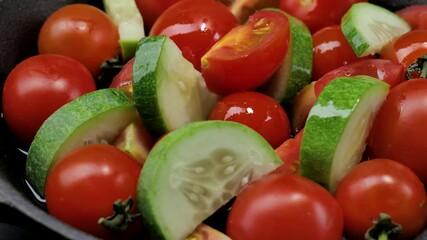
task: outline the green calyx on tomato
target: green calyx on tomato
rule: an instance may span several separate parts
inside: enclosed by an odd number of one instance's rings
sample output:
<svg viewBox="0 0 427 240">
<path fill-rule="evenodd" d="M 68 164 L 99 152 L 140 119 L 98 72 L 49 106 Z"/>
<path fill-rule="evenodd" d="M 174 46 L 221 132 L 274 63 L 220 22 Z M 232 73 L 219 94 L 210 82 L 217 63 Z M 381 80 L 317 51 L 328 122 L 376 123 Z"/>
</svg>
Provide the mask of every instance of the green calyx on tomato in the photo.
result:
<svg viewBox="0 0 427 240">
<path fill-rule="evenodd" d="M 113 205 L 113 215 L 105 218 L 103 217 L 98 220 L 98 223 L 109 230 L 119 233 L 123 232 L 127 229 L 129 224 L 135 222 L 135 218 L 139 217 L 141 215 L 138 213 L 131 213 L 131 210 L 134 203 L 133 199 L 130 196 L 126 201 L 122 202 L 121 200 L 117 200 Z"/>
<path fill-rule="evenodd" d="M 427 78 L 427 54 L 423 56 L 422 56 L 415 61 L 415 62 L 408 66 L 407 71 L 406 69 L 405 75 L 408 80 L 416 78 Z"/>
<path fill-rule="evenodd" d="M 396 239 L 401 236 L 403 230 L 401 225 L 399 224 L 394 223 L 389 215 L 384 213 L 380 213 L 377 219 L 373 220 L 374 225 L 366 232 L 365 237 L 366 240 L 374 240 L 379 239 L 383 240 L 392 239 Z"/>
</svg>

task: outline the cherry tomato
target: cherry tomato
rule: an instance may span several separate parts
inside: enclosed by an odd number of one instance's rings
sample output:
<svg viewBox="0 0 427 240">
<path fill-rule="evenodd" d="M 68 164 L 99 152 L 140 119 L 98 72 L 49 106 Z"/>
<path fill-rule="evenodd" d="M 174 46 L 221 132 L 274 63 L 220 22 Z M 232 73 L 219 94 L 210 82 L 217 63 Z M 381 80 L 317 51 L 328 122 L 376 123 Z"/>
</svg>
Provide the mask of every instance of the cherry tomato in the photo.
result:
<svg viewBox="0 0 427 240">
<path fill-rule="evenodd" d="M 281 9 L 298 18 L 304 22 L 308 26 L 312 33 L 314 33 L 320 29 L 331 25 L 340 24 L 342 17 L 352 4 L 359 2 L 367 2 L 367 0 L 312 0 L 308 1 L 302 0 L 280 0 L 280 9 Z"/>
<path fill-rule="evenodd" d="M 211 120 L 222 120 L 238 122 L 249 126 L 263 136 L 270 144 L 273 148 L 277 147 L 290 137 L 290 124 L 287 116 L 283 108 L 272 98 L 261 93 L 248 91 L 249 92 L 239 92 L 230 94 L 219 100 L 211 111 L 209 118 Z"/>
<path fill-rule="evenodd" d="M 303 129 L 301 129 L 295 137 L 287 139 L 285 142 L 275 149 L 276 154 L 278 155 L 283 162 L 283 164 L 279 167 L 275 169 L 272 173 L 288 173 L 295 174 L 299 172 L 299 164 L 300 156 L 299 158 L 300 152 L 301 142 L 303 133 Z"/>
<path fill-rule="evenodd" d="M 424 229 L 426 223 L 427 210 L 426 193 L 422 183 L 416 175 L 407 167 L 395 161 L 387 159 L 372 159 L 359 164 L 346 175 L 340 184 L 335 195 L 343 210 L 344 214 L 345 235 L 350 239 L 364 239 L 365 232 L 373 225 L 372 220 L 378 218 L 380 213 L 385 213 L 389 215 L 394 223 L 402 224 L 403 230 L 402 239 L 412 239 Z"/>
<path fill-rule="evenodd" d="M 182 52 L 184 57 L 191 62 L 196 69 L 200 71 L 201 67 L 200 59 L 216 42 L 234 27 L 237 25 L 237 21 L 233 14 L 222 4 L 213 0 L 201 0 L 197 1 L 191 0 L 183 0 L 167 9 L 157 20 L 150 31 L 150 35 L 165 35 L 169 37 L 175 42 Z"/>
<path fill-rule="evenodd" d="M 132 79 L 133 67 L 135 59 L 136 58 L 132 58 L 126 63 L 120 71 L 113 79 L 109 87 L 112 88 L 123 88 L 133 92 L 132 85 Z"/>
<path fill-rule="evenodd" d="M 268 80 L 280 66 L 288 49 L 288 45 L 290 36 L 289 22 L 285 14 L 278 11 L 270 10 L 262 10 L 251 15 L 247 23 L 234 28 L 213 46 L 201 59 L 202 65 L 202 73 L 204 77 L 208 88 L 212 91 L 221 95 L 246 90 L 252 90 L 258 87 Z"/>
<path fill-rule="evenodd" d="M 146 29 L 150 29 L 153 25 L 159 16 L 169 7 L 181 0 L 135 0 L 135 2 L 140 12 L 143 17 L 144 23 L 144 25 Z M 192 2 L 196 2 L 198 1 L 194 1 Z"/>
<path fill-rule="evenodd" d="M 389 60 L 379 59 L 368 59 L 349 64 L 336 69 L 329 72 L 319 79 L 314 86 L 314 90 L 317 97 L 323 89 L 329 82 L 338 77 L 343 76 L 347 76 L 366 75 L 377 78 L 386 82 L 390 85 L 390 89 L 394 87 L 405 80 L 405 77 L 403 65 L 398 63 L 395 63 Z"/>
<path fill-rule="evenodd" d="M 285 239 L 289 240 L 314 239 L 324 239 L 335 240 L 342 239 L 343 221 L 343 216 L 342 211 L 338 203 L 330 193 L 318 184 L 310 180 L 294 174 L 279 174 L 270 174 L 251 183 L 240 192 L 233 204 L 227 221 L 226 230 L 227 235 L 234 240 L 270 240 Z"/>
<path fill-rule="evenodd" d="M 370 135 L 369 146 L 369 153 L 371 158 L 386 158 L 395 160 L 400 162 L 407 166 L 415 172 L 425 185 L 427 185 L 427 142 L 425 138 L 427 130 L 427 126 L 426 122 L 427 116 L 427 81 L 424 79 L 413 79 L 402 83 L 390 90 L 385 101 L 378 112 Z"/>
<path fill-rule="evenodd" d="M 334 26 L 329 26 L 322 29 L 313 34 L 313 61 L 312 80 L 317 80 L 318 79 L 328 72 L 333 70 L 344 65 L 363 59 L 373 58 L 373 56 L 362 57 L 362 58 L 357 57 L 341 30 L 340 25 L 332 25 Z"/>
<path fill-rule="evenodd" d="M 427 54 L 427 30 L 415 30 L 407 33 L 395 39 L 390 43 L 384 47 L 381 53 L 380 57 L 383 59 L 387 59 L 397 63 L 402 63 L 406 71 L 407 67 L 413 63 L 420 57 Z"/>
<path fill-rule="evenodd" d="M 123 202 L 130 198 L 134 202 L 128 215 L 137 213 L 136 206 L 136 189 L 141 166 L 128 155 L 113 146 L 105 144 L 91 144 L 79 148 L 71 152 L 64 157 L 53 167 L 48 176 L 46 184 L 45 195 L 48 212 L 55 217 L 72 226 L 101 238 L 125 238 L 125 236 L 107 229 L 102 225 L 98 223 L 98 219 L 108 217 L 113 215 L 113 204 L 120 199 Z M 138 222 L 130 223 L 129 235 L 135 234 L 140 227 Z"/>
<path fill-rule="evenodd" d="M 59 9 L 47 18 L 40 31 L 38 41 L 38 49 L 39 53 L 50 53 L 64 55 L 68 56 L 77 60 L 84 64 L 95 78 L 100 72 L 100 67 L 103 62 L 111 58 L 115 57 L 119 49 L 118 41 L 119 37 L 117 28 L 108 15 L 98 8 L 85 4 L 72 4 Z"/>
<path fill-rule="evenodd" d="M 413 5 L 402 9 L 396 12 L 396 14 L 397 14 L 401 17 L 407 22 L 411 25 L 412 29 L 427 29 L 427 22 L 426 24 L 427 18 L 427 5 Z"/>
<path fill-rule="evenodd" d="M 95 82 L 90 73 L 81 63 L 68 57 L 57 55 L 45 54 L 31 57 L 21 62 L 11 71 L 6 80 L 4 85 L 2 99 L 3 114 L 7 124 L 16 138 L 26 145 L 30 144 L 41 125 L 51 114 L 63 105 L 80 96 L 86 93 L 96 90 Z"/>
</svg>

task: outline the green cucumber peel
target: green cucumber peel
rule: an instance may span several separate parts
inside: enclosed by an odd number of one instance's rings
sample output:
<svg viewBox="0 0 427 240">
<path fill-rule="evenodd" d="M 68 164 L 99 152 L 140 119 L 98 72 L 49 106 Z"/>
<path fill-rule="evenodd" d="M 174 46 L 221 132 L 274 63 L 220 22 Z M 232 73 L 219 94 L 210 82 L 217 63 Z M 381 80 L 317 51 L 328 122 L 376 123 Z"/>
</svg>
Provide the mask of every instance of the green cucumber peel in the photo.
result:
<svg viewBox="0 0 427 240">
<path fill-rule="evenodd" d="M 375 78 L 367 76 L 355 76 L 353 77 L 339 77 L 332 81 L 327 85 L 319 96 L 309 114 L 304 130 L 304 134 L 302 138 L 300 157 L 300 174 L 319 183 L 330 191 L 335 192 L 337 186 L 347 172 L 359 162 L 366 144 L 364 144 L 376 113 L 383 102 L 388 92 L 389 88 L 388 84 Z"/>
<path fill-rule="evenodd" d="M 114 140 L 118 133 L 131 122 L 136 120 L 139 116 L 132 99 L 129 95 L 127 91 L 120 89 L 102 89 L 84 95 L 66 104 L 53 113 L 42 125 L 29 148 L 26 166 L 26 175 L 27 179 L 37 192 L 44 197 L 44 189 L 47 176 L 49 172 L 59 160 L 71 151 L 83 145 L 93 143 L 108 143 Z"/>
</svg>

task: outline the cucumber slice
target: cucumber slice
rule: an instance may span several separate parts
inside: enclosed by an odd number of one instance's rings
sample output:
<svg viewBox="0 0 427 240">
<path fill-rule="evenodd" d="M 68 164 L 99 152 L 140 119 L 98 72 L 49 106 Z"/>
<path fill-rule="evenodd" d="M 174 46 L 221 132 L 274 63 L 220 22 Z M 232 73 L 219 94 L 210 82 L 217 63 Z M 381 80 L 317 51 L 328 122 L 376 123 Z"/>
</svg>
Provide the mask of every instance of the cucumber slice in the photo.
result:
<svg viewBox="0 0 427 240">
<path fill-rule="evenodd" d="M 39 194 L 44 196 L 45 181 L 49 172 L 56 163 L 66 154 L 80 146 L 91 143 L 108 143 L 114 140 L 121 130 L 125 128 L 130 123 L 137 120 L 139 116 L 133 102 L 126 91 L 121 89 L 103 89 L 86 94 L 64 105 L 50 116 L 43 124 L 37 133 L 29 149 L 26 167 L 26 175 L 27 179 Z"/>
<path fill-rule="evenodd" d="M 343 177 L 361 160 L 362 154 L 366 146 L 365 142 L 376 114 L 388 93 L 389 85 L 382 81 L 368 76 L 356 76 L 354 77 L 340 77 L 334 80 L 327 85 L 319 96 L 310 112 L 304 129 L 304 133 L 302 139 L 300 157 L 300 174 L 319 183 L 332 192 L 335 192 L 337 186 Z"/>
<path fill-rule="evenodd" d="M 144 28 L 143 19 L 140 13 L 134 0 L 103 0 L 104 8 L 106 12 L 117 26 L 119 33 L 119 42 L 123 59 L 125 63 L 132 58 L 135 54 L 136 49 L 138 41 L 145 36 Z"/>
<path fill-rule="evenodd" d="M 201 121 L 188 124 L 169 133 L 157 143 L 149 154 L 140 176 L 137 191 L 137 205 L 147 229 L 151 231 L 153 239 L 182 240 L 187 236 L 204 220 L 233 197 L 249 182 L 258 178 L 279 166 L 281 162 L 274 150 L 263 137 L 245 125 L 229 121 Z"/>
<path fill-rule="evenodd" d="M 281 66 L 267 84 L 260 89 L 260 91 L 272 97 L 283 105 L 285 106 L 291 104 L 294 100 L 296 96 L 304 87 L 310 83 L 311 79 L 313 52 L 313 47 L 312 36 L 308 28 L 303 22 L 292 16 L 284 12 L 283 13 L 287 15 L 290 23 L 291 38 L 289 44 L 289 48 L 281 65 Z"/>
<path fill-rule="evenodd" d="M 149 132 L 156 136 L 158 136 L 191 122 L 206 119 L 217 100 L 218 96 L 210 92 L 207 88 L 201 73 L 196 70 L 190 62 L 183 57 L 181 51 L 171 39 L 165 36 L 164 35 L 147 37 L 141 40 L 138 47 L 133 68 L 133 93 L 137 107 L 145 126 Z"/>
<path fill-rule="evenodd" d="M 380 53 L 383 47 L 396 37 L 397 37 L 411 30 L 410 25 L 396 14 L 382 7 L 366 2 L 362 2 L 353 4 L 343 17 L 341 23 L 341 28 L 347 40 L 357 56 L 366 56 L 371 54 Z"/>
</svg>

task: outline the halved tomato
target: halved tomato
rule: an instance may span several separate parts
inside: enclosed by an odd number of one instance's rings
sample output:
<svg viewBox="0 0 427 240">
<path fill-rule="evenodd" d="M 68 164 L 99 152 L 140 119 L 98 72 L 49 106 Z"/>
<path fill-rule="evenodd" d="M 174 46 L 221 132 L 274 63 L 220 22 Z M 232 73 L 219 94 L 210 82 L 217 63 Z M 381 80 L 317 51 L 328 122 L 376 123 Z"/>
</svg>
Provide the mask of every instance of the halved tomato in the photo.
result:
<svg viewBox="0 0 427 240">
<path fill-rule="evenodd" d="M 218 94 L 223 95 L 233 92 L 248 90 L 252 90 L 258 87 L 268 80 L 279 67 L 288 49 L 288 45 L 290 37 L 289 21 L 285 14 L 279 11 L 273 10 L 262 10 L 251 15 L 247 23 L 234 28 L 221 39 L 201 58 L 202 70 L 207 86 L 210 90 Z"/>
</svg>

